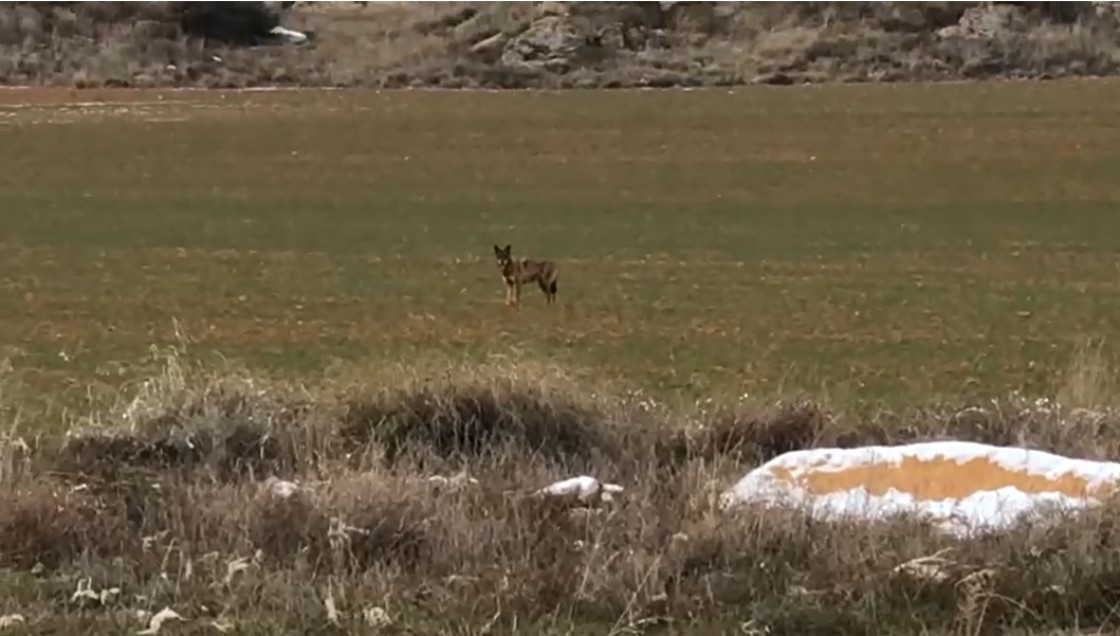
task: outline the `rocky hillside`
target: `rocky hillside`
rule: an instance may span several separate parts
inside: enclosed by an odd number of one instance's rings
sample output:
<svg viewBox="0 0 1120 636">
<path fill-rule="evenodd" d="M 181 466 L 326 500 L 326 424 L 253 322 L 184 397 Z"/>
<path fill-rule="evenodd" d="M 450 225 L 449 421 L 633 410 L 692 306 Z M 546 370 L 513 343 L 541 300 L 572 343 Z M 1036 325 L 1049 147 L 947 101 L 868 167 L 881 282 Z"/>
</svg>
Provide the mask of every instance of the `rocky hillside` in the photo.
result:
<svg viewBox="0 0 1120 636">
<path fill-rule="evenodd" d="M 1045 78 L 1079 75 L 1114 75 L 1120 68 L 1120 4 L 1095 2 L 739 3 L 659 2 L 415 3 L 66 3 L 12 3 L 0 7 L 0 83 L 81 86 L 267 86 L 620 87 L 936 80 L 1002 77 Z M 303 44 L 268 34 L 277 24 L 310 36 Z"/>
</svg>

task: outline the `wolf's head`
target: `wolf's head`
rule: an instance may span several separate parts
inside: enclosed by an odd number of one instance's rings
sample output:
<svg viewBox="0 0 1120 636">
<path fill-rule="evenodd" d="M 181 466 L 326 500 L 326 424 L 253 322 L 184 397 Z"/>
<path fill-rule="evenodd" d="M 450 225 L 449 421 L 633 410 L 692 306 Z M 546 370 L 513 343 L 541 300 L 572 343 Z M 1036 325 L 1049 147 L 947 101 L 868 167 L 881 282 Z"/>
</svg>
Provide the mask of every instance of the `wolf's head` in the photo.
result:
<svg viewBox="0 0 1120 636">
<path fill-rule="evenodd" d="M 511 245 L 507 244 L 503 249 L 496 245 L 493 246 L 498 268 L 504 271 L 511 262 Z"/>
</svg>

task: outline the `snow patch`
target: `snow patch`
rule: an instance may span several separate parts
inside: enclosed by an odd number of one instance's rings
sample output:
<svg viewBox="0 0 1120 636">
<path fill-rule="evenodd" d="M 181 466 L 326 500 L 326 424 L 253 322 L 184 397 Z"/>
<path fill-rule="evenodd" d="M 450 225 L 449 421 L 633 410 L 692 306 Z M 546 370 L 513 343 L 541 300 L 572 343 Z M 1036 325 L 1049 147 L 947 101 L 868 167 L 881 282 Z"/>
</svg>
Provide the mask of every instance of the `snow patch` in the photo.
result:
<svg viewBox="0 0 1120 636">
<path fill-rule="evenodd" d="M 276 26 L 270 30 L 270 34 L 276 36 L 287 43 L 298 44 L 304 43 L 308 40 L 308 36 L 302 32 L 289 29 L 280 26 Z"/>
<path fill-rule="evenodd" d="M 599 501 L 606 502 L 612 501 L 615 495 L 624 491 L 623 487 L 616 484 L 604 483 L 591 476 L 581 475 L 556 482 L 535 492 L 537 496 L 564 498 L 577 500 L 580 504 L 591 504 Z"/>
<path fill-rule="evenodd" d="M 300 485 L 291 481 L 279 479 L 275 477 L 271 477 L 263 483 L 262 489 L 270 497 L 281 500 L 287 500 L 303 491 Z"/>
<path fill-rule="evenodd" d="M 1053 510 L 1083 509 L 1098 504 L 1120 485 L 1120 463 L 1073 459 L 1042 451 L 955 441 L 941 441 L 895 446 L 878 446 L 847 449 L 813 449 L 786 453 L 753 470 L 720 496 L 720 506 L 726 510 L 752 503 L 803 507 L 819 518 L 879 519 L 902 513 L 922 515 L 945 530 L 957 534 L 1005 529 L 1027 514 Z"/>
</svg>

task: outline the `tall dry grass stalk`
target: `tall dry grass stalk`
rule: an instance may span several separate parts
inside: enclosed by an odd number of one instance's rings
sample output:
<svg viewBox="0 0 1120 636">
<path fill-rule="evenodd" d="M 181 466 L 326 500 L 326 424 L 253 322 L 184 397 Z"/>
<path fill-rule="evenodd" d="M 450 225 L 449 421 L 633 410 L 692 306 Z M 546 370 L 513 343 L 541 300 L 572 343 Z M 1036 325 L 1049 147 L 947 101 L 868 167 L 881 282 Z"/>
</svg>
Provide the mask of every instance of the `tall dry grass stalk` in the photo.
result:
<svg viewBox="0 0 1120 636">
<path fill-rule="evenodd" d="M 1107 355 L 1104 340 L 1085 339 L 1078 343 L 1062 383 L 1057 393 L 1058 402 L 1067 408 L 1098 409 L 1112 407 L 1117 404 L 1117 375 Z"/>
<path fill-rule="evenodd" d="M 170 607 L 192 627 L 288 632 L 387 629 L 502 633 L 592 631 L 636 632 L 665 623 L 703 634 L 741 628 L 779 633 L 897 632 L 972 633 L 1078 624 L 1115 628 L 1120 539 L 1111 529 L 1120 516 L 1112 505 L 1044 527 L 1033 523 L 975 542 L 956 541 L 911 518 L 869 524 L 820 522 L 798 511 L 754 508 L 730 515 L 717 509 L 718 494 L 758 462 L 797 448 L 946 437 L 1013 443 L 1086 456 L 1108 456 L 1120 447 L 1111 411 L 1084 420 L 1017 396 L 988 408 L 923 410 L 874 421 L 828 412 L 807 401 L 769 406 L 699 404 L 689 413 L 674 411 L 627 387 L 617 396 L 585 373 L 530 361 L 496 359 L 478 366 L 429 360 L 410 366 L 336 368 L 322 384 L 305 385 L 267 381 L 237 369 L 208 370 L 186 362 L 181 347 L 159 352 L 164 370 L 60 445 L 0 446 L 0 568 L 0 584 L 27 590 L 0 601 L 0 614 L 18 612 L 36 629 L 64 633 L 143 622 L 126 617 Z M 578 507 L 533 495 L 538 488 L 579 472 L 624 485 L 624 494 L 613 503 Z M 74 580 L 90 581 L 77 602 L 47 590 Z M 935 574 L 903 565 L 951 552 Z"/>
</svg>

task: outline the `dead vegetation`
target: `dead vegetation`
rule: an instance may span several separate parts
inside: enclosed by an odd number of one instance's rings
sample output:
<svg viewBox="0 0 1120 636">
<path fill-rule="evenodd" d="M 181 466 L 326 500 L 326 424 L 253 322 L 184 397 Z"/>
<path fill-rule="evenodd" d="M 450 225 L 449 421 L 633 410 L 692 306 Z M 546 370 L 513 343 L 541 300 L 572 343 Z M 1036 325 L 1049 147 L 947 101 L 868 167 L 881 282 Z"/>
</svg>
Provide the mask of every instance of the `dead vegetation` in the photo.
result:
<svg viewBox="0 0 1120 636">
<path fill-rule="evenodd" d="M 331 3 L 296 3 L 280 15 L 249 3 L 153 3 L 9 3 L 0 9 L 0 83 L 67 86 L 196 87 L 305 86 L 555 88 L 699 86 L 769 83 L 900 81 L 1000 77 L 1053 77 L 1115 74 L 1120 58 L 1115 43 L 1119 16 L 1104 3 L 827 3 L 561 3 Z M 315 35 L 312 43 L 299 46 L 262 46 L 251 36 L 277 23 Z"/>
<path fill-rule="evenodd" d="M 557 634 L 577 625 L 638 629 L 661 624 L 702 633 L 741 627 L 783 633 L 1042 631 L 1076 625 L 1115 629 L 1120 545 L 1114 526 L 1120 513 L 1113 504 L 1052 526 L 1024 525 L 1006 534 L 967 541 L 953 540 L 915 519 L 868 525 L 821 522 L 796 511 L 750 510 L 731 516 L 715 509 L 716 495 L 751 466 L 791 449 L 950 437 L 1031 446 L 1084 457 L 1115 457 L 1117 414 L 1018 398 L 965 409 L 936 408 L 866 420 L 829 412 L 808 401 L 770 406 L 737 405 L 678 414 L 632 394 L 615 397 L 538 366 L 505 365 L 415 374 L 398 384 L 296 388 L 255 381 L 245 374 L 212 376 L 182 365 L 173 353 L 163 374 L 143 386 L 138 396 L 57 444 L 5 443 L 0 486 L 0 557 L 6 570 L 0 582 L 25 590 L 0 602 L 4 614 L 20 614 L 32 628 L 75 634 L 91 625 L 142 628 L 157 608 L 170 607 L 190 626 L 237 626 L 249 633 L 308 632 L 333 624 L 347 630 L 400 629 L 515 632 L 528 626 Z M 620 483 L 627 489 L 618 500 L 590 509 L 531 496 L 535 489 L 578 471 Z M 1074 359 L 1070 382 L 1099 383 L 1101 357 L 1087 347 Z M 44 593 L 78 581 L 79 591 Z M 457 471 L 465 478 L 430 479 Z"/>
<path fill-rule="evenodd" d="M 385 462 L 392 464 L 409 451 L 432 454 L 455 465 L 515 452 L 551 461 L 560 467 L 574 470 L 590 464 L 599 455 L 617 459 L 623 453 L 603 416 L 565 396 L 551 396 L 534 387 L 474 384 L 465 386 L 422 387 L 414 391 L 398 391 L 367 399 L 354 398 L 347 402 L 339 433 L 348 443 L 361 447 L 374 442 L 384 450 Z"/>
</svg>

